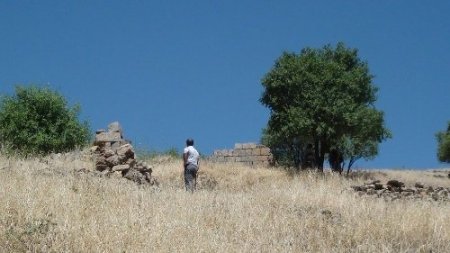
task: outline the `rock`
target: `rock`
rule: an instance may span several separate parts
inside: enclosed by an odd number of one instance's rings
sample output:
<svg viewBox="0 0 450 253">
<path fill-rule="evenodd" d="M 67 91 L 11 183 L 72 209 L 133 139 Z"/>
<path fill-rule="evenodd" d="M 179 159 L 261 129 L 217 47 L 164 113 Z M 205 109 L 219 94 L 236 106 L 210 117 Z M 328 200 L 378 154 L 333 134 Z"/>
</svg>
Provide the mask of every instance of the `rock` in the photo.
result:
<svg viewBox="0 0 450 253">
<path fill-rule="evenodd" d="M 438 192 L 439 192 L 444 190 L 444 187 L 438 187 L 433 191 Z"/>
<path fill-rule="evenodd" d="M 103 156 L 106 158 L 116 155 L 116 154 L 113 150 L 109 149 L 108 149 L 104 151 Z"/>
<path fill-rule="evenodd" d="M 404 187 L 404 183 L 397 180 L 389 180 L 387 183 L 387 185 L 392 187 L 396 187 L 401 188 L 399 187 Z"/>
<path fill-rule="evenodd" d="M 108 125 L 108 131 L 111 132 L 117 132 L 121 134 L 122 134 L 122 129 L 119 123 L 120 122 L 115 121 L 117 122 L 113 122 Z"/>
<path fill-rule="evenodd" d="M 109 177 L 111 173 L 112 172 L 108 170 L 104 170 L 101 172 L 101 176 L 105 177 Z"/>
<path fill-rule="evenodd" d="M 94 153 L 99 152 L 100 148 L 99 146 L 93 146 L 88 150 L 92 153 Z"/>
<path fill-rule="evenodd" d="M 387 188 L 389 191 L 394 192 L 401 192 L 402 191 L 401 187 L 395 187 L 388 185 Z"/>
<path fill-rule="evenodd" d="M 129 158 L 126 162 L 126 164 L 130 165 L 130 167 L 134 167 L 136 164 L 136 160 L 131 158 Z"/>
<path fill-rule="evenodd" d="M 117 165 L 112 168 L 112 171 L 123 171 L 131 169 L 129 168 L 131 167 L 127 164 L 122 164 L 124 165 Z"/>
<path fill-rule="evenodd" d="M 429 194 L 433 192 L 434 192 L 434 190 L 432 186 L 429 186 L 426 191 L 427 194 Z"/>
<path fill-rule="evenodd" d="M 132 144 L 127 144 L 120 146 L 117 151 L 117 155 L 118 155 L 121 161 L 126 161 L 130 158 L 134 159 L 134 154 L 135 154 L 132 146 L 130 145 Z"/>
<path fill-rule="evenodd" d="M 107 158 L 106 157 L 106 162 L 110 168 L 115 167 L 113 166 L 119 165 L 120 161 L 119 160 L 119 156 L 115 155 L 114 155 L 112 156 L 111 156 Z"/>
<path fill-rule="evenodd" d="M 374 186 L 375 186 L 374 189 L 377 190 L 382 190 L 383 189 L 383 185 L 380 183 L 375 183 Z"/>
<path fill-rule="evenodd" d="M 147 179 L 147 177 L 143 174 L 135 170 L 129 170 L 124 176 L 124 178 L 128 179 L 135 182 L 139 184 L 144 184 L 142 183 L 148 182 Z"/>
<path fill-rule="evenodd" d="M 98 129 L 98 131 L 97 129 L 95 133 L 98 134 L 106 132 L 106 130 L 102 129 Z"/>
<path fill-rule="evenodd" d="M 416 188 L 424 188 L 424 184 L 420 182 L 416 182 L 415 185 Z"/>
<path fill-rule="evenodd" d="M 120 133 L 116 132 L 101 132 L 103 133 L 96 134 L 94 145 L 99 145 L 100 147 L 103 143 L 108 142 L 116 142 L 121 140 L 122 138 Z"/>
</svg>

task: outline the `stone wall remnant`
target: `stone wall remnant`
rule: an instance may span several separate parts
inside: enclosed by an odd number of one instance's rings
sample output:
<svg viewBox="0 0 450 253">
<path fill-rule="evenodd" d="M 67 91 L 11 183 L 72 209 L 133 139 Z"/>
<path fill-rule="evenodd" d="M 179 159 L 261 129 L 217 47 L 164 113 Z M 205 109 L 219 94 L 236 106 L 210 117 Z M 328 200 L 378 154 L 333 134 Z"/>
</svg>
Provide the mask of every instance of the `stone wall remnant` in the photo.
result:
<svg viewBox="0 0 450 253">
<path fill-rule="evenodd" d="M 229 163 L 240 164 L 248 166 L 268 166 L 272 164 L 272 156 L 270 148 L 260 144 L 250 143 L 236 143 L 234 149 L 229 149 L 215 150 L 213 154 L 210 158 L 211 161 L 215 163 Z"/>
<path fill-rule="evenodd" d="M 434 188 L 431 186 L 426 187 L 423 183 L 419 182 L 415 183 L 414 187 L 405 187 L 404 183 L 397 180 L 390 180 L 384 185 L 378 180 L 374 180 L 366 182 L 362 185 L 357 185 L 353 186 L 348 190 L 353 190 L 360 196 L 371 196 L 381 198 L 388 201 L 391 201 L 399 199 L 424 200 L 443 201 L 450 201 L 450 188 L 438 187 Z"/>
<path fill-rule="evenodd" d="M 108 130 L 103 130 L 103 129 L 96 131 L 94 146 L 90 149 L 95 155 L 95 166 L 97 171 L 99 171 L 108 176 L 114 173 L 140 184 L 157 184 L 157 181 L 151 176 L 152 168 L 142 161 L 137 161 L 133 147 L 130 142 L 123 138 L 123 131 L 119 123 L 120 122 L 114 122 L 108 125 Z"/>
</svg>

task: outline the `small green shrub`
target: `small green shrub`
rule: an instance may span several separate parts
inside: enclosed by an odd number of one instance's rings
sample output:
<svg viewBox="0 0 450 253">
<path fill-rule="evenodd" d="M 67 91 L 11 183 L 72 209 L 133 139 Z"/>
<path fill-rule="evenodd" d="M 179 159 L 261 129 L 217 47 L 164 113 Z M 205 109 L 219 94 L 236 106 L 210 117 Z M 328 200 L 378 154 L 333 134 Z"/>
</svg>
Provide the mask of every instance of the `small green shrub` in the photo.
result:
<svg viewBox="0 0 450 253">
<path fill-rule="evenodd" d="M 438 143 L 438 150 L 437 154 L 439 161 L 443 162 L 450 163 L 450 122 L 448 122 L 448 124 L 447 131 L 438 132 L 436 135 Z"/>
<path fill-rule="evenodd" d="M 4 96 L 0 98 L 0 143 L 8 150 L 17 151 L 24 155 L 35 154 L 47 154 L 53 152 L 62 152 L 69 151 L 77 147 L 87 144 L 90 139 L 90 131 L 87 121 L 81 122 L 78 119 L 80 108 L 79 104 L 72 107 L 68 106 L 66 99 L 57 92 L 46 87 L 28 86 L 17 86 L 15 90 L 15 95 L 11 96 Z"/>
</svg>

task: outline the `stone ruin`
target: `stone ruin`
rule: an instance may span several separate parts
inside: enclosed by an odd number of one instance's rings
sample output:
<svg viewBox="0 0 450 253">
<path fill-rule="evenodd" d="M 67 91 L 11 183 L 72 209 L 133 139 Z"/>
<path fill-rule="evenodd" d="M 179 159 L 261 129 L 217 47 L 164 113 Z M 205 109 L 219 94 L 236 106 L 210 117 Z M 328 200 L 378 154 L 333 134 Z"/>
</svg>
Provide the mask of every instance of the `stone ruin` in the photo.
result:
<svg viewBox="0 0 450 253">
<path fill-rule="evenodd" d="M 380 180 L 372 180 L 361 185 L 351 186 L 351 190 L 355 191 L 360 196 L 371 196 L 381 198 L 385 200 L 391 201 L 401 199 L 431 200 L 436 201 L 450 201 L 450 188 L 438 187 L 426 186 L 419 182 L 415 183 L 414 187 L 405 187 L 404 183 L 397 180 L 389 180 L 385 185 L 380 182 Z"/>
<path fill-rule="evenodd" d="M 97 130 L 95 138 L 94 145 L 91 150 L 95 155 L 95 166 L 96 170 L 107 176 L 113 175 L 117 175 L 133 181 L 139 184 L 149 184 L 153 185 L 158 183 L 151 175 L 153 169 L 141 161 L 137 161 L 133 147 L 130 142 L 123 138 L 123 132 L 119 122 L 114 122 L 108 125 L 108 130 Z"/>
<path fill-rule="evenodd" d="M 215 150 L 213 154 L 210 158 L 210 161 L 216 163 L 229 163 L 240 164 L 248 166 L 268 166 L 272 164 L 273 157 L 269 148 L 265 146 L 260 144 L 250 143 L 236 143 L 234 149 Z"/>
</svg>

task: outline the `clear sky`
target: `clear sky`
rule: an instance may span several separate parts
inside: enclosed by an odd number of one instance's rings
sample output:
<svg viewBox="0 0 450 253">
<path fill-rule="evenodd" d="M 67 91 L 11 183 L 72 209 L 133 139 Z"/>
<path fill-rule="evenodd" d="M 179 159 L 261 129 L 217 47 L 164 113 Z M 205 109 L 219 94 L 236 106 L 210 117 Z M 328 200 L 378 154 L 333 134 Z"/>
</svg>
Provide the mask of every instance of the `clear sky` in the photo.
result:
<svg viewBox="0 0 450 253">
<path fill-rule="evenodd" d="M 450 118 L 450 1 L 195 1 L 11 1 L 0 1 L 0 93 L 12 94 L 15 84 L 45 84 L 61 92 L 72 103 L 79 103 L 82 108 L 81 118 L 90 121 L 93 130 L 107 127 L 110 122 L 118 120 L 124 128 L 125 136 L 138 146 L 159 150 L 175 147 L 181 150 L 187 137 L 194 137 L 198 150 L 208 155 L 215 149 L 233 147 L 235 142 L 258 142 L 270 112 L 257 101 L 262 93 L 261 80 L 283 51 L 298 52 L 305 47 L 320 47 L 342 41 L 349 47 L 359 49 L 359 57 L 368 62 L 375 84 L 379 89 L 376 107 L 385 112 L 385 120 L 394 137 L 381 145 L 379 155 L 374 161 L 358 161 L 355 168 L 435 168 L 447 166 L 437 161 L 435 133 L 445 129 Z"/>
</svg>

